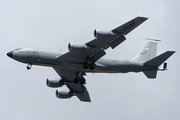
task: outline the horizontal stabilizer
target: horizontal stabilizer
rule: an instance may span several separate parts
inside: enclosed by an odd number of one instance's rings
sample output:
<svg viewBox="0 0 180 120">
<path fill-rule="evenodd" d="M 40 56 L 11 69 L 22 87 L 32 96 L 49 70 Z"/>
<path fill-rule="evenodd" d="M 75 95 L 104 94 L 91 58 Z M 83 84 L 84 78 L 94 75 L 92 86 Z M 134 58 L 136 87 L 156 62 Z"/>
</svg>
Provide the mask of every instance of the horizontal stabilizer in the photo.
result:
<svg viewBox="0 0 180 120">
<path fill-rule="evenodd" d="M 152 78 L 150 79 L 156 78 L 157 74 L 157 70 L 152 70 L 148 71 L 143 71 L 143 72 L 147 77 L 148 78 Z"/>
<path fill-rule="evenodd" d="M 158 67 L 159 66 L 165 61 L 173 54 L 176 52 L 174 51 L 168 51 L 164 53 L 148 61 L 144 63 L 144 65 L 149 66 L 153 66 Z"/>
</svg>

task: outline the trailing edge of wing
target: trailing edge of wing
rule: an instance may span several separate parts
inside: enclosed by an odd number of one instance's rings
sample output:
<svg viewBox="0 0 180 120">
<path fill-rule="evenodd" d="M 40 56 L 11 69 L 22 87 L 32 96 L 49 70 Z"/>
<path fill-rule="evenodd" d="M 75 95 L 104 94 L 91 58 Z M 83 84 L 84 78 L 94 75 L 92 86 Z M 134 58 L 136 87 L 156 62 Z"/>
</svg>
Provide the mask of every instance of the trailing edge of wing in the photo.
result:
<svg viewBox="0 0 180 120">
<path fill-rule="evenodd" d="M 122 34 L 126 35 L 141 24 L 149 18 L 141 17 L 137 17 L 124 24 L 118 27 L 113 30 L 112 31 L 116 33 L 124 33 Z"/>
</svg>

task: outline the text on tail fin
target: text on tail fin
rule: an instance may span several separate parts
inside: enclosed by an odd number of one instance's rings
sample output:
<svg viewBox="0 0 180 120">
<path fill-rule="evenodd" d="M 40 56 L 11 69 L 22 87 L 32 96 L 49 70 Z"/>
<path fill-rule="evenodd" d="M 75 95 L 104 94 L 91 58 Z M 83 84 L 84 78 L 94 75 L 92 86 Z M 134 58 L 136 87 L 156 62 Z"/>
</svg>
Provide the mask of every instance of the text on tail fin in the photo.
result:
<svg viewBox="0 0 180 120">
<path fill-rule="evenodd" d="M 144 47 L 135 57 L 135 58 L 132 59 L 135 60 L 145 62 L 155 57 L 156 56 L 157 46 L 157 42 L 155 42 L 149 41 Z"/>
</svg>

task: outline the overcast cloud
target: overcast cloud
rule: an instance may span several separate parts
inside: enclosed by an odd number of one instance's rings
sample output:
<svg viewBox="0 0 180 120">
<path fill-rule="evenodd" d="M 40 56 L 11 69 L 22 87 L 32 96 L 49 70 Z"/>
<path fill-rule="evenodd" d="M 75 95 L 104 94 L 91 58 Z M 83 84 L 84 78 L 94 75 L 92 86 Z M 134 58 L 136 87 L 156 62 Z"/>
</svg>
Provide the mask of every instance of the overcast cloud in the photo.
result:
<svg viewBox="0 0 180 120">
<path fill-rule="evenodd" d="M 92 0 L 88 1 L 82 0 L 31 0 L 27 1 L 23 0 L 0 0 L 0 55 L 1 64 L 0 71 L 1 75 L 0 82 L 0 119 L 5 120 L 94 120 L 180 120 L 180 59 L 179 55 L 180 47 L 180 35 L 179 31 L 180 27 L 180 6 L 180 1 L 176 0 L 99 0 Z M 68 51 L 67 46 L 69 42 L 83 44 L 93 39 L 93 29 L 110 30 L 138 16 L 148 17 L 149 19 L 132 32 L 126 36 L 127 40 L 115 49 L 108 49 L 105 58 L 120 59 L 130 59 L 135 56 L 147 41 L 140 39 L 141 37 L 160 39 L 163 41 L 158 44 L 158 50 L 157 54 L 170 50 L 177 51 L 168 61 L 168 70 L 164 72 L 159 72 L 156 80 L 148 80 L 143 73 L 113 74 L 89 74 L 86 78 L 87 82 L 86 86 L 90 94 L 92 102 L 88 103 L 80 102 L 78 98 L 74 97 L 70 99 L 64 100 L 56 98 L 54 89 L 46 87 L 46 78 L 55 78 L 59 77 L 53 69 L 47 67 L 33 66 L 29 72 L 26 68 L 26 65 L 13 60 L 6 56 L 6 53 L 14 49 L 24 47 L 40 48 L 55 51 L 64 52 Z"/>
</svg>

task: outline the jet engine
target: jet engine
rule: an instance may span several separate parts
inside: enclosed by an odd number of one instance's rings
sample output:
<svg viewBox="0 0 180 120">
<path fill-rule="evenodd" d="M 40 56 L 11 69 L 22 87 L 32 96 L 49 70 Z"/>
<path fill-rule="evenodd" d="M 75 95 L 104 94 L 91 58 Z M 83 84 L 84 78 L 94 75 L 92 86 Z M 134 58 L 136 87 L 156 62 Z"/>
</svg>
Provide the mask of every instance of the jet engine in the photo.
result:
<svg viewBox="0 0 180 120">
<path fill-rule="evenodd" d="M 68 47 L 69 51 L 85 51 L 85 50 L 89 48 L 85 45 L 77 45 L 70 43 L 69 42 Z"/>
<path fill-rule="evenodd" d="M 94 30 L 94 37 L 97 38 L 111 38 L 109 37 L 116 35 L 111 31 L 102 31 Z"/>
<path fill-rule="evenodd" d="M 61 91 L 60 90 L 56 90 L 56 97 L 59 98 L 64 99 L 71 98 L 73 96 L 75 95 L 69 90 L 65 90 Z"/>
<path fill-rule="evenodd" d="M 54 87 L 52 88 L 58 87 L 62 87 L 64 85 L 64 81 L 61 79 L 50 79 L 48 77 L 46 82 L 48 87 Z"/>
</svg>

